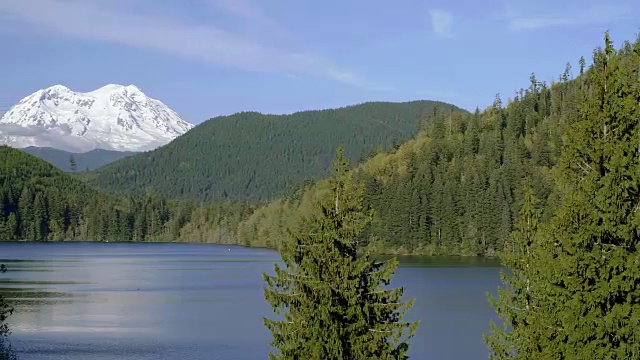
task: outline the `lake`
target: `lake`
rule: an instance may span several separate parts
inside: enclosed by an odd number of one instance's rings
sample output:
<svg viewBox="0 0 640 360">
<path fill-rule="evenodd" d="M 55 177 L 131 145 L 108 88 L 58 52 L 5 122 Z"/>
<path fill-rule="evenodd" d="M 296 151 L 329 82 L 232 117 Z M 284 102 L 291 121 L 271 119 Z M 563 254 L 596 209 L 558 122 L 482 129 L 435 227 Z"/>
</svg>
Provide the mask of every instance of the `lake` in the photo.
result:
<svg viewBox="0 0 640 360">
<path fill-rule="evenodd" d="M 270 308 L 263 298 L 262 272 L 272 272 L 274 263 L 279 260 L 278 253 L 270 250 L 214 245 L 142 243 L 0 243 L 0 263 L 6 264 L 10 271 L 0 276 L 0 290 L 15 304 L 17 312 L 10 318 L 11 342 L 22 360 L 68 359 L 79 360 L 134 359 L 138 360 L 187 359 L 267 359 L 271 335 L 262 322 L 262 316 L 272 316 Z M 401 257 L 401 264 L 391 284 L 405 287 L 405 297 L 416 297 L 415 305 L 408 314 L 408 320 L 420 319 L 422 325 L 411 342 L 411 359 L 486 359 L 488 354 L 481 335 L 495 316 L 486 298 L 486 291 L 495 292 L 499 283 L 499 265 L 495 260 L 464 258 L 421 257 Z"/>
</svg>

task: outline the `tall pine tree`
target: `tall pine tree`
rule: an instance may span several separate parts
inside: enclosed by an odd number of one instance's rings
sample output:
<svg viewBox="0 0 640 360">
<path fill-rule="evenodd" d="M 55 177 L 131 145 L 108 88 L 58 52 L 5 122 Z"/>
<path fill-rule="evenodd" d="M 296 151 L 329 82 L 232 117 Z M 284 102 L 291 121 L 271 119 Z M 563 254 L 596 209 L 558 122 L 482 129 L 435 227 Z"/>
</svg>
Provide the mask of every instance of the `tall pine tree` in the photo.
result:
<svg viewBox="0 0 640 360">
<path fill-rule="evenodd" d="M 533 359 L 537 358 L 540 337 L 539 324 L 536 320 L 541 310 L 537 299 L 534 294 L 538 288 L 539 274 L 535 261 L 540 259 L 539 249 L 535 242 L 540 212 L 536 207 L 538 200 L 534 194 L 530 179 L 525 180 L 524 197 L 516 224 L 516 228 L 505 242 L 500 256 L 502 265 L 510 270 L 500 274 L 504 286 L 499 289 L 497 299 L 490 295 L 490 301 L 498 314 L 504 322 L 504 326 L 500 327 L 492 322 L 490 328 L 491 332 L 489 336 L 485 336 L 485 340 L 490 350 L 490 359 Z"/>
<path fill-rule="evenodd" d="M 393 274 L 398 264 L 396 260 L 381 262 L 370 259 L 368 255 L 357 255 L 357 245 L 372 214 L 364 210 L 362 205 L 363 185 L 354 183 L 340 147 L 335 161 L 330 200 L 321 204 L 320 214 L 309 219 L 304 231 L 291 234 L 291 238 L 281 245 L 280 251 L 285 267 L 275 266 L 275 275 L 264 275 L 266 283 L 265 296 L 275 312 L 284 317 L 279 320 L 265 319 L 265 325 L 271 330 L 273 337 L 272 346 L 280 351 L 270 355 L 270 359 L 340 360 L 357 359 L 407 359 L 408 339 L 413 335 L 419 323 L 403 322 L 404 313 L 411 307 L 413 301 L 402 302 L 403 288 L 387 289 Z"/>
<path fill-rule="evenodd" d="M 72 155 L 70 155 L 69 160 L 69 170 L 72 172 L 76 172 L 77 170 L 77 163 L 74 156 Z"/>
<path fill-rule="evenodd" d="M 570 191 L 563 206 L 554 218 L 552 231 L 548 234 L 555 258 L 548 269 L 551 325 L 556 330 L 550 339 L 548 354 L 569 359 L 586 358 L 609 359 L 640 359 L 640 337 L 636 334 L 640 326 L 640 274 L 638 244 L 640 237 L 640 112 L 638 79 L 640 75 L 640 40 L 635 43 L 633 51 L 619 55 L 606 32 L 604 49 L 595 51 L 579 121 L 569 133 L 560 167 L 563 172 L 563 182 Z"/>
<path fill-rule="evenodd" d="M 604 48 L 594 51 L 593 64 L 588 71 L 579 120 L 569 130 L 559 165 L 561 187 L 566 193 L 563 204 L 548 225 L 541 228 L 534 244 L 541 250 L 536 257 L 519 256 L 516 261 L 506 261 L 515 274 L 522 274 L 523 265 L 535 270 L 535 285 L 526 292 L 517 290 L 509 305 L 514 308 L 522 308 L 530 298 L 536 307 L 519 315 L 512 309 L 501 312 L 511 321 L 513 332 L 491 349 L 498 353 L 524 359 L 640 359 L 640 274 L 638 244 L 640 237 L 640 106 L 640 87 L 637 80 L 640 76 L 640 40 L 622 53 L 615 50 L 607 32 Z M 516 283 L 516 289 L 522 289 L 523 283 Z M 525 280 L 531 278 L 532 273 L 526 272 Z M 529 347 L 523 347 L 523 342 L 530 342 Z"/>
</svg>

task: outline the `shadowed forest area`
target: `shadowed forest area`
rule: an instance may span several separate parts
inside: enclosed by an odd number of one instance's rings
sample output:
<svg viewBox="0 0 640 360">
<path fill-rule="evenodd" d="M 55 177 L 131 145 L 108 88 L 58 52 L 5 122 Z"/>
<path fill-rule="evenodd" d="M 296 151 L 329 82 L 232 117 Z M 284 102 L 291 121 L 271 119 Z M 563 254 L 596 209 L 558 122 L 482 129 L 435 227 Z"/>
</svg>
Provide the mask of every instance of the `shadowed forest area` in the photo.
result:
<svg viewBox="0 0 640 360">
<path fill-rule="evenodd" d="M 269 115 L 253 112 L 243 112 L 229 116 L 217 117 L 204 122 L 165 146 L 149 152 L 126 158 L 82 176 L 90 185 L 112 192 L 129 193 L 152 190 L 169 198 L 205 201 L 246 201 L 257 203 L 268 201 L 283 195 L 303 181 L 327 177 L 335 149 L 340 145 L 344 147 L 347 158 L 353 161 L 375 151 L 384 151 L 413 137 L 422 123 L 438 107 L 448 111 L 463 111 L 453 105 L 432 101 L 396 102 L 371 102 L 335 109 L 305 111 L 286 115 Z"/>
</svg>

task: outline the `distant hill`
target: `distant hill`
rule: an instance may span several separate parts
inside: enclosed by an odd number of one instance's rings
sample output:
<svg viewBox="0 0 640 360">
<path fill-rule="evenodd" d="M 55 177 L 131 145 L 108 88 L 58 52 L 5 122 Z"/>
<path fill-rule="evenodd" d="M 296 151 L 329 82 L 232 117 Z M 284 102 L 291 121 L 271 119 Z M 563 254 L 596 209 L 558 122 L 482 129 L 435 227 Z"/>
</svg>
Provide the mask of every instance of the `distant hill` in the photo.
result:
<svg viewBox="0 0 640 360">
<path fill-rule="evenodd" d="M 68 172 L 73 170 L 70 167 L 70 159 L 72 155 L 76 163 L 76 168 L 78 172 L 96 169 L 110 163 L 128 156 L 138 154 L 137 152 L 121 151 L 116 151 L 100 149 L 96 149 L 83 153 L 74 153 L 47 147 L 28 147 L 21 149 L 26 152 L 42 159 L 52 164 L 59 169 Z"/>
<path fill-rule="evenodd" d="M 24 240 L 35 241 L 52 241 L 71 240 L 94 241 L 161 241 L 228 242 L 230 229 L 235 229 L 241 217 L 249 209 L 240 204 L 195 204 L 191 202 L 168 201 L 161 197 L 136 193 L 126 197 L 118 197 L 104 194 L 48 163 L 19 149 L 0 145 L 0 241 Z"/>
<path fill-rule="evenodd" d="M 80 231 L 80 220 L 78 215 L 82 213 L 87 205 L 93 202 L 96 197 L 97 193 L 87 185 L 54 167 L 54 166 L 23 151 L 6 146 L 0 146 L 0 240 L 19 240 L 23 239 L 38 240 L 45 240 L 51 237 L 61 239 L 70 234 Z"/>
<path fill-rule="evenodd" d="M 91 184 L 110 191 L 127 193 L 152 190 L 171 197 L 205 200 L 235 200 L 262 201 L 275 198 L 306 180 L 322 178 L 328 174 L 335 150 L 339 144 L 343 144 L 346 157 L 354 161 L 380 150 L 386 150 L 415 136 L 422 123 L 436 111 L 463 111 L 450 104 L 431 101 L 415 101 L 401 103 L 373 102 L 336 109 L 299 112 L 288 115 L 266 115 L 254 112 L 246 112 L 209 119 L 165 146 L 156 150 L 121 159 L 83 177 Z"/>
<path fill-rule="evenodd" d="M 476 256 L 493 255 L 500 250 L 516 224 L 523 197 L 525 179 L 529 179 L 538 201 L 537 206 L 542 220 L 549 220 L 560 205 L 564 189 L 555 186 L 553 169 L 561 152 L 565 136 L 579 117 L 581 91 L 588 91 L 589 77 L 582 76 L 574 80 L 567 79 L 550 85 L 532 80 L 531 86 L 518 92 L 517 96 L 504 107 L 500 98 L 484 111 L 473 114 L 461 112 L 434 116 L 416 137 L 389 151 L 376 154 L 355 167 L 355 179 L 365 184 L 364 206 L 374 210 L 374 217 L 362 240 L 373 252 Z M 303 231 L 304 219 L 318 212 L 317 201 L 326 198 L 330 184 L 323 179 L 258 208 L 238 226 L 237 243 L 242 245 L 273 247 L 288 236 L 287 231 Z"/>
</svg>

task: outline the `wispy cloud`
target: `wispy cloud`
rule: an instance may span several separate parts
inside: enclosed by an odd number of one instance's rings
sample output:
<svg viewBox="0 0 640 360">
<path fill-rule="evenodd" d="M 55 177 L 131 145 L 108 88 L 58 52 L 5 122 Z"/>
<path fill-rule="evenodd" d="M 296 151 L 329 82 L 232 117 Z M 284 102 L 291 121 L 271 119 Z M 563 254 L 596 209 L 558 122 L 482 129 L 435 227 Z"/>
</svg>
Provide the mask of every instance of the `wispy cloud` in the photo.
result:
<svg viewBox="0 0 640 360">
<path fill-rule="evenodd" d="M 587 25 L 600 24 L 606 24 L 629 17 L 629 9 L 622 5 L 608 5 L 595 5 L 580 9 L 576 8 L 571 10 L 566 10 L 559 14 L 546 13 L 527 16 L 522 16 L 512 12 L 507 17 L 509 28 L 514 31 L 532 30 L 550 27 Z"/>
<path fill-rule="evenodd" d="M 453 24 L 454 20 L 452 15 L 448 12 L 444 10 L 438 9 L 434 9 L 429 12 L 430 15 L 432 30 L 435 36 L 442 38 L 448 38 L 453 37 Z"/>
<path fill-rule="evenodd" d="M 258 7 L 256 4 L 249 0 L 208 0 L 207 3 L 210 7 L 216 10 L 221 10 L 238 18 L 242 30 L 262 38 L 269 37 L 271 42 L 294 42 L 299 41 L 294 34 L 283 27 L 276 21 L 265 13 L 262 8 Z"/>
<path fill-rule="evenodd" d="M 387 85 L 374 84 L 355 73 L 341 70 L 333 68 L 328 70 L 327 73 L 329 77 L 337 81 L 341 82 L 355 86 L 365 88 L 370 90 L 383 91 L 390 91 L 395 89 L 391 86 Z"/>
<path fill-rule="evenodd" d="M 356 74 L 343 69 L 336 70 L 336 65 L 324 57 L 282 39 L 289 33 L 248 0 L 209 0 L 211 5 L 242 18 L 249 25 L 258 27 L 248 34 L 238 31 L 233 31 L 215 24 L 197 24 L 186 19 L 177 19 L 169 15 L 119 11 L 96 0 L 21 0 L 17 1 L 0 1 L 0 14 L 4 13 L 12 18 L 37 28 L 74 37 L 116 43 L 155 50 L 169 54 L 248 71 L 262 71 L 326 76 L 332 79 L 356 86 L 369 87 L 369 83 Z M 140 0 L 132 0 L 129 5 Z"/>
</svg>

